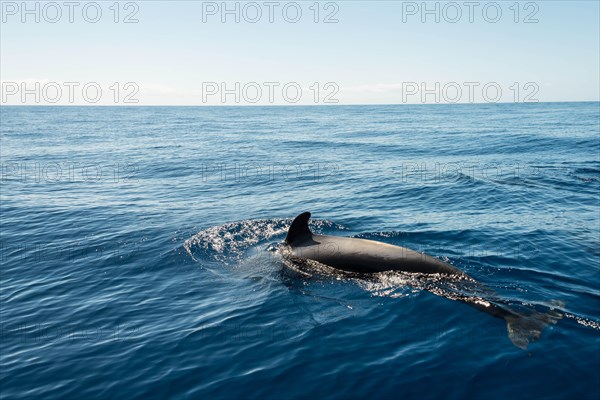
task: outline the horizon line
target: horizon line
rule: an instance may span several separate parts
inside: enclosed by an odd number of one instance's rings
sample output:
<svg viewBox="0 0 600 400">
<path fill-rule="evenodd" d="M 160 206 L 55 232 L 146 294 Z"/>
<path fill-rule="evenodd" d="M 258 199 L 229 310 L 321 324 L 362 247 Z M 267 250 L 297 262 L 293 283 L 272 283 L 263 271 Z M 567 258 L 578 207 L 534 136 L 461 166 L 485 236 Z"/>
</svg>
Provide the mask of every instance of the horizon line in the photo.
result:
<svg viewBox="0 0 600 400">
<path fill-rule="evenodd" d="M 304 104 L 145 104 L 124 104 L 120 103 L 112 104 L 94 104 L 90 103 L 78 104 L 0 104 L 0 109 L 3 107 L 134 107 L 224 107 L 331 107 L 342 106 L 346 107 L 351 106 L 441 106 L 445 105 L 449 106 L 472 105 L 516 105 L 520 104 L 525 105 L 567 103 L 600 103 L 600 100 L 563 100 L 561 101 L 499 102 L 478 102 L 466 103 L 462 102 L 454 103 L 360 103 L 348 103 L 342 104 L 338 103 Z"/>
</svg>

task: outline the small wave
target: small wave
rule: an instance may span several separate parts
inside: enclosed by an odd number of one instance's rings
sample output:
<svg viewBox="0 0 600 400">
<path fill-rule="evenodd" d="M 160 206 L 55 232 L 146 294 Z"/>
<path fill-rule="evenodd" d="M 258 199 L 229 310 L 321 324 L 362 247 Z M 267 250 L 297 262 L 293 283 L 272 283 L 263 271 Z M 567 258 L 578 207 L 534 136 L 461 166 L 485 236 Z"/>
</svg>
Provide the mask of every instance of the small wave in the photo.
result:
<svg viewBox="0 0 600 400">
<path fill-rule="evenodd" d="M 600 323 L 595 321 L 586 319 L 569 313 L 565 313 L 565 317 L 568 318 L 573 319 L 578 323 L 586 327 L 592 328 L 592 329 L 600 331 Z"/>
<path fill-rule="evenodd" d="M 359 284 L 363 289 L 369 292 L 374 296 L 383 297 L 390 297 L 394 298 L 410 296 L 424 290 L 428 291 L 445 298 L 456 300 L 472 299 L 474 301 L 483 301 L 484 296 L 490 296 L 490 290 L 481 285 L 471 278 L 462 276 L 449 276 L 442 274 L 432 274 L 416 273 L 397 271 L 388 271 L 374 274 L 371 280 L 362 280 Z"/>
</svg>

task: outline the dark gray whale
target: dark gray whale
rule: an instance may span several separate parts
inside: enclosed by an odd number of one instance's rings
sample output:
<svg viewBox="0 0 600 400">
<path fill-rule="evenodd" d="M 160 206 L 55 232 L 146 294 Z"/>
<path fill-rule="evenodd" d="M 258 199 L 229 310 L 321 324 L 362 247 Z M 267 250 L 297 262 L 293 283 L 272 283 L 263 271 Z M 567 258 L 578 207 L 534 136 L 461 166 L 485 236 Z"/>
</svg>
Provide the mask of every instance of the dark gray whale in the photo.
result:
<svg viewBox="0 0 600 400">
<path fill-rule="evenodd" d="M 365 239 L 320 235 L 313 234 L 308 227 L 308 222 L 311 215 L 308 211 L 295 218 L 289 230 L 285 242 L 291 246 L 296 257 L 310 259 L 340 269 L 353 272 L 379 272 L 391 270 L 399 270 L 407 272 L 436 273 L 461 276 L 465 275 L 462 271 L 442 261 L 427 255 L 402 247 Z"/>
<path fill-rule="evenodd" d="M 529 343 L 538 339 L 544 327 L 550 323 L 555 324 L 564 315 L 553 308 L 545 314 L 531 309 L 526 313 L 514 309 L 496 299 L 493 291 L 479 283 L 457 268 L 436 258 L 402 247 L 365 239 L 313 234 L 308 225 L 311 214 L 305 211 L 294 219 L 288 231 L 285 241 L 290 247 L 292 260 L 311 260 L 341 270 L 359 273 L 374 273 L 386 271 L 397 271 L 426 274 L 436 274 L 473 282 L 477 295 L 467 293 L 462 295 L 454 293 L 450 296 L 439 290 L 429 290 L 444 297 L 464 302 L 495 317 L 506 320 L 510 340 L 519 348 L 525 349 Z M 488 298 L 482 298 L 480 293 L 486 293 Z"/>
</svg>

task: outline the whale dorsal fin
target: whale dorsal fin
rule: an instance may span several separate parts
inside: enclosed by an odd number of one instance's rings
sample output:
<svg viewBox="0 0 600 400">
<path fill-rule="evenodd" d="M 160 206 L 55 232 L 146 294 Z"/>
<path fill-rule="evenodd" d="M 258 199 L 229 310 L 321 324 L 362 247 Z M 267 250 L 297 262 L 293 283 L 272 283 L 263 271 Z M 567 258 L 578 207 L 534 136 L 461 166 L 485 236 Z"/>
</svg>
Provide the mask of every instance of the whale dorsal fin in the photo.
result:
<svg viewBox="0 0 600 400">
<path fill-rule="evenodd" d="M 293 221 L 288 231 L 285 241 L 286 243 L 291 244 L 299 239 L 303 238 L 307 236 L 312 236 L 312 232 L 310 230 L 308 226 L 308 222 L 311 216 L 311 212 L 304 212 L 296 217 Z"/>
</svg>

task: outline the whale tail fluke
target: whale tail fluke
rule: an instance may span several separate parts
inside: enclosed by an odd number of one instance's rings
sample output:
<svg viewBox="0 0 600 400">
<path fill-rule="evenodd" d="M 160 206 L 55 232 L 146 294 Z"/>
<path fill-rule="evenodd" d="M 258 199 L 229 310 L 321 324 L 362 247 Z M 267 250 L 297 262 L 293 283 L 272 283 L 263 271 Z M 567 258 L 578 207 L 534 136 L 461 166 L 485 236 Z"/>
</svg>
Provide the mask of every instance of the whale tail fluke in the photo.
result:
<svg viewBox="0 0 600 400">
<path fill-rule="evenodd" d="M 507 323 L 508 335 L 513 344 L 521 349 L 525 350 L 529 344 L 537 340 L 541 335 L 543 329 L 550 324 L 556 324 L 564 315 L 563 313 L 554 308 L 545 313 L 534 311 L 528 315 L 519 315 L 521 314 L 507 315 L 505 319 Z"/>
</svg>

